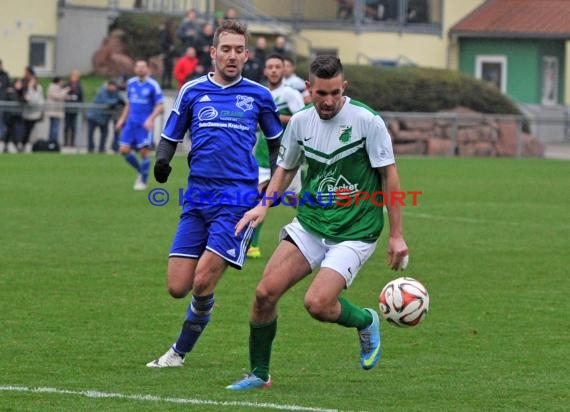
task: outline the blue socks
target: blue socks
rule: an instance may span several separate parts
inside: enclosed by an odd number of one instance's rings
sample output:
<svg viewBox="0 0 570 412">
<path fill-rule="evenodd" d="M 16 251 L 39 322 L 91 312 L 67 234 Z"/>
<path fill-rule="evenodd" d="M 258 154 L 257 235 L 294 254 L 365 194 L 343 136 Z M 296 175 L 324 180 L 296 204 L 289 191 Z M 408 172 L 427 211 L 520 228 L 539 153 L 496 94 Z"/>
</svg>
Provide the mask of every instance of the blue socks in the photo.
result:
<svg viewBox="0 0 570 412">
<path fill-rule="evenodd" d="M 214 302 L 214 293 L 204 296 L 199 296 L 193 295 L 192 300 L 187 310 L 185 321 L 179 336 L 173 348 L 178 353 L 183 356 L 187 353 L 191 351 L 198 339 L 210 320 L 210 316 L 213 310 Z"/>
<path fill-rule="evenodd" d="M 141 173 L 140 169 L 140 165 L 136 155 L 132 152 L 127 153 L 129 154 L 124 155 L 125 160 L 138 172 Z M 148 171 L 147 169 L 147 173 L 148 175 Z"/>
<path fill-rule="evenodd" d="M 140 172 L 142 180 L 142 182 L 146 184 L 147 183 L 150 166 L 151 161 L 149 157 L 142 159 L 142 161 L 140 165 Z"/>
</svg>

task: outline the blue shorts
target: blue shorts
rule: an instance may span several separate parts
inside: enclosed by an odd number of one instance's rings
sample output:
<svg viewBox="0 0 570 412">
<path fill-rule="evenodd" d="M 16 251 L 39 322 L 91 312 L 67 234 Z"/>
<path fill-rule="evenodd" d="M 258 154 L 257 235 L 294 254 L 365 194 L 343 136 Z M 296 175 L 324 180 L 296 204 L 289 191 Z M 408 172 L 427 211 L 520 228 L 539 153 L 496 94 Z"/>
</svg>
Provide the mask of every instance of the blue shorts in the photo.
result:
<svg viewBox="0 0 570 412">
<path fill-rule="evenodd" d="M 242 268 L 251 239 L 254 230 L 249 226 L 238 236 L 234 236 L 236 224 L 251 207 L 247 206 L 239 206 L 217 205 L 196 206 L 185 201 L 177 230 L 174 238 L 169 257 L 178 257 L 198 259 L 206 249 L 220 256 L 230 265 L 238 269 Z"/>
<path fill-rule="evenodd" d="M 139 149 L 152 146 L 153 138 L 152 132 L 149 132 L 143 125 L 127 122 L 124 126 L 121 134 L 120 141 L 120 145 L 128 146 L 132 148 Z"/>
</svg>

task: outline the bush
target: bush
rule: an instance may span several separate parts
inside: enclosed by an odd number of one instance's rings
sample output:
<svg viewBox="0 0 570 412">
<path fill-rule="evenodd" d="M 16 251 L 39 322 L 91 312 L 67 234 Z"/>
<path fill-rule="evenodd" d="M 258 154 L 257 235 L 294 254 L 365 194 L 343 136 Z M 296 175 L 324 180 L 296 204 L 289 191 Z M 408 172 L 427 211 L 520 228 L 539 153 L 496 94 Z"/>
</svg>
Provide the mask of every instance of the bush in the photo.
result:
<svg viewBox="0 0 570 412">
<path fill-rule="evenodd" d="M 460 105 L 482 113 L 501 114 L 521 114 L 516 105 L 492 86 L 456 71 L 438 69 L 416 68 L 383 68 L 368 66 L 344 65 L 345 76 L 349 83 L 346 94 L 355 99 L 363 102 L 378 111 L 411 112 L 434 112 L 451 109 Z M 308 78 L 308 63 L 302 63 L 297 66 L 297 74 L 304 78 Z"/>
<path fill-rule="evenodd" d="M 109 29 L 121 29 L 124 33 L 122 39 L 126 54 L 133 58 L 142 58 L 147 59 L 153 56 L 160 54 L 159 41 L 159 34 L 161 26 L 163 26 L 173 17 L 165 14 L 135 13 L 121 13 L 115 20 Z"/>
</svg>

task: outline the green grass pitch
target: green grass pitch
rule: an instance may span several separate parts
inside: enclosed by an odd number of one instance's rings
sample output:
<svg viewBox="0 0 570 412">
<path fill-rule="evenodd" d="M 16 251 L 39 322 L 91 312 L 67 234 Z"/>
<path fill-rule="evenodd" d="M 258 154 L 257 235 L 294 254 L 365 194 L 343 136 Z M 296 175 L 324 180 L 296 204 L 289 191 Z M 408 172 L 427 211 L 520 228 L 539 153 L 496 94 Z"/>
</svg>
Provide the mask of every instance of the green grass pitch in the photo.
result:
<svg viewBox="0 0 570 412">
<path fill-rule="evenodd" d="M 144 192 L 133 192 L 134 173 L 119 156 L 74 156 L 33 154 L 0 156 L 0 411 L 171 411 L 178 410 L 223 411 L 286 410 L 416 411 L 567 410 L 570 406 L 570 162 L 541 160 L 401 158 L 399 168 L 403 190 L 422 191 L 417 207 L 404 207 L 405 231 L 411 257 L 407 274 L 421 280 L 430 291 L 431 307 L 423 325 L 403 330 L 383 322 L 383 359 L 372 371 L 360 370 L 357 335 L 353 330 L 312 320 L 302 306 L 308 280 L 294 287 L 280 305 L 279 327 L 272 360 L 273 387 L 266 391 L 231 393 L 223 388 L 248 370 L 248 317 L 254 290 L 268 255 L 276 245 L 278 229 L 292 218 L 294 210 L 284 207 L 272 209 L 262 235 L 263 259 L 247 261 L 244 271 L 228 270 L 220 283 L 212 321 L 183 368 L 172 370 L 150 370 L 144 364 L 164 352 L 176 338 L 188 301 L 171 299 L 164 288 L 167 255 L 178 220 L 177 189 L 185 185 L 187 168 L 184 157 L 177 157 L 167 188 L 173 197 L 167 206 L 151 207 Z M 385 283 L 398 275 L 386 268 L 386 232 L 373 258 L 367 263 L 346 295 L 359 305 L 377 308 L 377 295 Z"/>
</svg>

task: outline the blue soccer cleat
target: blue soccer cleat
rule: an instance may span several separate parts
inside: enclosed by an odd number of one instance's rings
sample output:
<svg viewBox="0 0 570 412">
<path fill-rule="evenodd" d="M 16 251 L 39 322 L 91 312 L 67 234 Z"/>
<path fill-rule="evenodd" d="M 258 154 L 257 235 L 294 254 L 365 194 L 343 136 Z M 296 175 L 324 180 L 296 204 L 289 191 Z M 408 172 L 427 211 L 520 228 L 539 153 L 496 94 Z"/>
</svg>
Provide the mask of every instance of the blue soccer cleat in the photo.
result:
<svg viewBox="0 0 570 412">
<path fill-rule="evenodd" d="M 363 369 L 368 370 L 374 367 L 380 358 L 382 352 L 381 348 L 380 325 L 378 314 L 373 309 L 365 308 L 367 310 L 371 313 L 373 320 L 371 324 L 366 328 L 358 332 L 359 336 L 361 349 L 360 362 Z"/>
<path fill-rule="evenodd" d="M 254 389 L 267 389 L 272 385 L 272 381 L 270 375 L 267 381 L 263 380 L 252 373 L 247 375 L 242 379 L 233 383 L 233 384 L 227 386 L 226 389 L 236 391 L 240 391 Z"/>
</svg>

